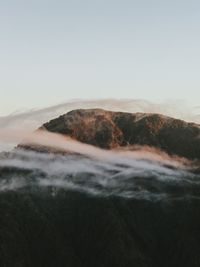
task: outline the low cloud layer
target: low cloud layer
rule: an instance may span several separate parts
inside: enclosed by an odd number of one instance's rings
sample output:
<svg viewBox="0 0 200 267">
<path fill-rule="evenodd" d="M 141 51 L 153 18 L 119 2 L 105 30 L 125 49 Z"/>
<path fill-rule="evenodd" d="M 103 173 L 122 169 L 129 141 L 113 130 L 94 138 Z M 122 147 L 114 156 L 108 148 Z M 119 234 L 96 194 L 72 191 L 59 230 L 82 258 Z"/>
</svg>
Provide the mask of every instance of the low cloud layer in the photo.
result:
<svg viewBox="0 0 200 267">
<path fill-rule="evenodd" d="M 85 145 L 69 139 L 67 140 L 63 137 L 59 135 L 50 133 L 38 133 L 33 136 L 27 135 L 28 141 L 32 140 L 34 144 L 41 144 L 45 145 L 54 144 L 50 147 L 60 148 L 64 151 L 70 151 L 82 153 L 78 155 L 66 155 L 32 152 L 34 151 L 16 150 L 12 153 L 2 154 L 0 160 L 1 177 L 0 182 L 0 191 L 3 192 L 13 190 L 31 190 L 35 188 L 42 190 L 50 190 L 54 196 L 59 189 L 77 191 L 92 195 L 104 197 L 115 196 L 130 198 L 139 198 L 151 200 L 155 200 L 166 199 L 174 194 L 179 197 L 185 194 L 193 196 L 193 192 L 194 186 L 196 191 L 200 190 L 199 176 L 192 173 L 187 169 L 187 161 L 181 158 L 176 158 L 170 157 L 164 153 L 148 148 L 133 148 L 133 151 L 107 151 L 93 147 L 89 145 Z M 7 134 L 7 138 L 14 137 Z"/>
<path fill-rule="evenodd" d="M 123 161 L 132 165 L 133 160 L 139 159 L 152 160 L 166 164 L 176 167 L 184 167 L 190 161 L 177 157 L 171 157 L 165 153 L 153 148 L 145 147 L 139 147 L 137 146 L 129 147 L 129 150 L 124 149 L 106 150 L 87 144 L 82 143 L 60 134 L 50 132 L 46 131 L 40 130 L 33 132 L 18 130 L 13 131 L 11 130 L 0 130 L 0 140 L 4 142 L 16 142 L 26 146 L 27 144 L 32 145 L 36 145 L 52 148 L 59 151 L 67 152 L 71 152 L 91 157 L 98 160 L 104 160 L 108 162 L 117 162 L 119 159 L 119 163 L 123 163 Z"/>
</svg>

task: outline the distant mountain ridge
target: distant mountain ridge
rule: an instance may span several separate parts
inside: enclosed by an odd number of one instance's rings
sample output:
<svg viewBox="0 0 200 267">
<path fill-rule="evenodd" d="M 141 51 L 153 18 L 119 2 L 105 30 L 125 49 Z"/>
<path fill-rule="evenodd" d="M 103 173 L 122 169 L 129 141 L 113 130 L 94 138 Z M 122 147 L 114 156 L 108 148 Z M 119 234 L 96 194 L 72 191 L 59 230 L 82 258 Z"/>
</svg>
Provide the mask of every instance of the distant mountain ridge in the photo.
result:
<svg viewBox="0 0 200 267">
<path fill-rule="evenodd" d="M 200 125 L 193 123 L 189 123 L 179 119 L 176 119 L 159 114 L 149 113 L 133 113 L 115 112 L 99 109 L 77 109 L 69 112 L 44 124 L 40 129 L 67 135 L 81 142 L 89 144 L 106 149 L 112 149 L 120 146 L 139 145 L 146 145 L 158 148 L 170 154 L 173 154 L 191 159 L 200 159 Z"/>
</svg>

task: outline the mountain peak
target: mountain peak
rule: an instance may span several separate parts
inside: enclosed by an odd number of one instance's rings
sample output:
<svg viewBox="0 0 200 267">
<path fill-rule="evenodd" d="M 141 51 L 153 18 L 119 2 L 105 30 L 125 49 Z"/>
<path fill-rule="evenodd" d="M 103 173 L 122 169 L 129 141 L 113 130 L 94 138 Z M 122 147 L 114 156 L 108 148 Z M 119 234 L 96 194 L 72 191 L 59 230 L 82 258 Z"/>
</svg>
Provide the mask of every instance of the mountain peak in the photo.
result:
<svg viewBox="0 0 200 267">
<path fill-rule="evenodd" d="M 142 145 L 156 147 L 168 153 L 192 159 L 200 159 L 200 125 L 193 123 L 189 123 L 182 120 L 176 119 L 159 114 L 151 113 L 134 113 L 114 112 L 101 109 L 77 109 L 69 112 L 44 124 L 41 129 L 66 135 L 81 142 L 89 144 L 106 149 L 110 149 L 120 147 L 126 147 L 134 145 Z"/>
</svg>

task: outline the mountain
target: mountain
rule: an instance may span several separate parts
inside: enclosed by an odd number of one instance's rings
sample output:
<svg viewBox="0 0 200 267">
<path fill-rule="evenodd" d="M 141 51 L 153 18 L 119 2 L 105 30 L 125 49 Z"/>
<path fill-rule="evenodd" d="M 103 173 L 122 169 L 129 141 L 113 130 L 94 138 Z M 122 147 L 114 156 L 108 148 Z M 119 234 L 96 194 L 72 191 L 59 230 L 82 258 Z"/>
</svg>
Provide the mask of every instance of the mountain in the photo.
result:
<svg viewBox="0 0 200 267">
<path fill-rule="evenodd" d="M 75 110 L 50 121 L 50 122 L 44 124 L 41 129 L 62 134 L 67 135 L 81 142 L 89 144 L 106 149 L 111 149 L 121 146 L 142 145 L 146 145 L 158 148 L 168 153 L 192 159 L 200 159 L 200 125 L 193 123 L 188 123 L 181 120 L 172 118 L 158 114 L 138 113 L 128 113 L 107 111 L 100 109 L 78 109 L 80 110 Z"/>
<path fill-rule="evenodd" d="M 82 155 L 49 153 L 41 148 L 27 144 L 21 144 L 14 151 L 0 155 L 0 266 L 16 267 L 134 267 L 200 267 L 200 262 L 200 175 L 192 173 L 178 164 L 174 165 L 169 160 L 160 162 L 150 158 L 137 157 L 127 158 L 123 156 L 115 157 L 109 153 L 110 161 L 102 159 L 93 159 Z M 40 129 L 67 135 L 78 141 L 116 152 L 116 148 L 124 148 L 130 150 L 136 145 L 155 147 L 172 155 L 176 155 L 194 160 L 200 158 L 199 125 L 190 123 L 157 114 L 112 112 L 98 109 L 90 110 L 74 110 L 43 125 Z"/>
</svg>

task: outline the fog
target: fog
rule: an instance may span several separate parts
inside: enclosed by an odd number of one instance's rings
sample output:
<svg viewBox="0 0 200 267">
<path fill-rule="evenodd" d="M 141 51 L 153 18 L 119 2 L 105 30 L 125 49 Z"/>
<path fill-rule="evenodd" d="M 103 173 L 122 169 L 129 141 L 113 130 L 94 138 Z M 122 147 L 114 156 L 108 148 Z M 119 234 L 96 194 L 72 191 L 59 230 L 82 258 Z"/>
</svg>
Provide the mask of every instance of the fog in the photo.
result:
<svg viewBox="0 0 200 267">
<path fill-rule="evenodd" d="M 200 186 L 198 175 L 191 172 L 189 161 L 183 158 L 176 157 L 172 157 L 158 150 L 147 147 L 133 147 L 128 151 L 119 149 L 115 150 L 105 150 L 75 141 L 58 134 L 40 131 L 32 133 L 21 131 L 15 132 L 1 131 L 0 136 L 1 140 L 8 141 L 16 141 L 23 136 L 24 144 L 27 142 L 33 145 L 41 145 L 56 149 L 57 153 L 41 153 L 17 148 L 13 152 L 7 153 L 2 153 L 0 159 L 0 190 L 2 193 L 7 191 L 16 190 L 22 192 L 28 188 L 32 191 L 35 187 L 38 190 L 50 190 L 52 195 L 56 195 L 57 190 L 71 190 L 81 192 L 95 196 L 107 197 L 114 196 L 129 198 L 142 198 L 154 201 L 171 197 L 171 190 L 179 196 L 187 189 L 187 194 L 193 194 L 193 187 L 195 186 L 197 191 Z M 62 152 L 61 155 L 58 151 Z"/>
<path fill-rule="evenodd" d="M 20 143 L 21 146 L 26 145 L 30 146 L 30 148 L 32 144 L 33 146 L 37 145 L 49 148 L 52 148 L 61 152 L 71 152 L 91 157 L 95 159 L 102 160 L 109 162 L 116 162 L 129 164 L 133 165 L 133 159 L 141 160 L 139 159 L 151 160 L 175 167 L 179 167 L 184 168 L 187 164 L 190 165 L 190 161 L 176 156 L 175 157 L 171 157 L 165 153 L 157 149 L 145 146 L 139 147 L 141 146 L 129 146 L 128 150 L 122 148 L 118 148 L 113 150 L 106 150 L 87 144 L 82 143 L 63 135 L 46 131 L 39 130 L 32 132 L 21 130 L 0 130 L 0 140 L 5 143 L 15 142 Z M 137 165 L 139 164 L 137 161 Z"/>
</svg>

